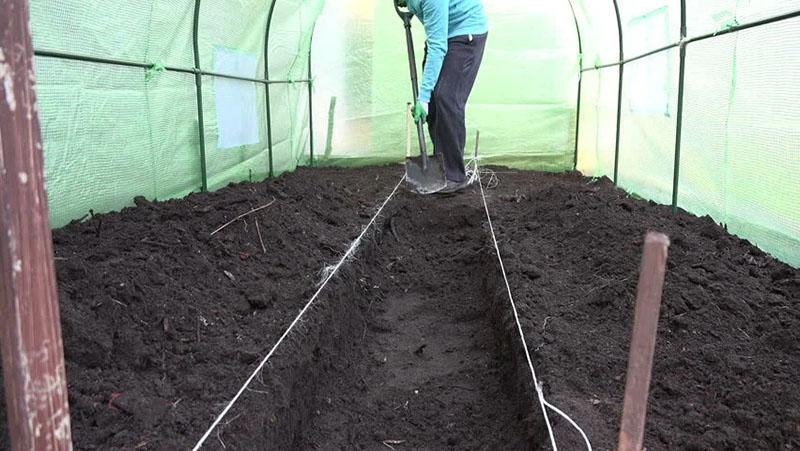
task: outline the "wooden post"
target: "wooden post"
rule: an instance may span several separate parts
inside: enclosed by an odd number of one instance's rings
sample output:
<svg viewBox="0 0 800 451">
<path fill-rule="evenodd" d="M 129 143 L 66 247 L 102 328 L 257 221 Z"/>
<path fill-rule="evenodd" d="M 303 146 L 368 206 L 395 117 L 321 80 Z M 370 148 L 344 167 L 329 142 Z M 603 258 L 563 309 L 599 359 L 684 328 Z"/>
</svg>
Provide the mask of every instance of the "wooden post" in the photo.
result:
<svg viewBox="0 0 800 451">
<path fill-rule="evenodd" d="M 633 331 L 629 357 L 623 412 L 619 437 L 618 451 L 642 451 L 646 411 L 661 299 L 662 294 L 669 241 L 667 235 L 651 232 L 646 235 L 638 285 Z"/>
<path fill-rule="evenodd" d="M 72 448 L 70 422 L 51 237 L 43 171 L 43 154 L 34 86 L 33 53 L 29 24 L 28 0 L 0 0 L 0 341 L 7 411 L 12 450 L 68 450 Z"/>
</svg>

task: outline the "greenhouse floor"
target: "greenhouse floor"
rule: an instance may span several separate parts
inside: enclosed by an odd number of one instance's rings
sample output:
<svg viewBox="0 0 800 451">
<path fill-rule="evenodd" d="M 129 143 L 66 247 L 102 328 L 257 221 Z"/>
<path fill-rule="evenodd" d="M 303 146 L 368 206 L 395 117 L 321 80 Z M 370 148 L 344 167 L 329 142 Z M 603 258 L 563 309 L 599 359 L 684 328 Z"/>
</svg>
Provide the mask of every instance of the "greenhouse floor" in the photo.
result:
<svg viewBox="0 0 800 451">
<path fill-rule="evenodd" d="M 607 180 L 593 180 L 574 174 L 548 174 L 496 168 L 486 193 L 500 247 L 535 366 L 548 400 L 571 416 L 587 432 L 596 450 L 615 449 L 642 239 L 647 230 L 667 232 L 671 240 L 645 438 L 646 449 L 800 449 L 800 271 L 776 261 L 747 242 L 731 236 L 713 222 L 625 196 Z M 325 266 L 337 262 L 402 176 L 400 167 L 349 169 L 304 169 L 261 183 L 246 183 L 161 204 L 137 199 L 137 207 L 76 222 L 53 232 L 74 438 L 76 449 L 183 449 L 193 446 L 316 290 Z M 547 438 L 486 221 L 479 189 L 456 195 L 419 198 L 401 189 L 390 201 L 351 259 L 345 264 L 205 444 L 210 449 L 539 449 L 548 449 Z M 567 422 L 550 412 L 560 449 L 581 450 L 583 441 Z M 274 200 L 273 204 L 229 225 L 211 237 L 211 232 L 237 216 Z M 10 447 L 3 425 L 0 450 Z"/>
</svg>

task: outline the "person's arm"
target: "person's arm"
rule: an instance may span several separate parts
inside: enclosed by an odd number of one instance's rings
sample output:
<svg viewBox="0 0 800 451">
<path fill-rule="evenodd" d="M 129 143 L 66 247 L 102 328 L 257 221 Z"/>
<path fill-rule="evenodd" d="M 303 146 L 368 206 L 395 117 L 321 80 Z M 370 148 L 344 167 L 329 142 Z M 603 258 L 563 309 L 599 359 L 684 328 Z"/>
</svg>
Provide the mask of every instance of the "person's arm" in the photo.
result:
<svg viewBox="0 0 800 451">
<path fill-rule="evenodd" d="M 429 103 L 433 91 L 438 80 L 448 47 L 449 5 L 449 0 L 422 0 L 421 7 L 425 20 L 425 30 L 427 37 L 428 52 L 418 99 L 422 102 Z"/>
</svg>

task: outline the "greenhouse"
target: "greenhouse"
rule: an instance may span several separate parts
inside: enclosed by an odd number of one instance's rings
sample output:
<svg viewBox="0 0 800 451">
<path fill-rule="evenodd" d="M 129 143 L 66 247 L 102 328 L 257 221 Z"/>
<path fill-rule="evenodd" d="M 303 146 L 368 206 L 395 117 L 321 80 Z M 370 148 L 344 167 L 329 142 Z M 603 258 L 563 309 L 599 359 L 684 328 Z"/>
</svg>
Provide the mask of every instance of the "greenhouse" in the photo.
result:
<svg viewBox="0 0 800 451">
<path fill-rule="evenodd" d="M 0 312 L 4 398 L 0 396 L 0 449 L 511 449 L 800 449 L 800 126 L 800 0 L 565 0 L 538 2 L 515 0 L 164 0 L 0 0 L 0 173 L 2 292 Z M 403 14 L 439 5 L 451 13 L 472 2 L 481 4 L 489 29 L 473 89 L 466 91 L 466 140 L 460 147 L 466 178 L 458 192 L 415 193 L 412 157 L 428 146 L 434 171 L 444 134 L 433 123 L 447 121 L 443 90 L 447 59 L 430 103 L 409 90 L 409 46 L 423 87 L 436 44 L 420 12 L 409 22 L 414 44 L 407 46 Z"/>
</svg>

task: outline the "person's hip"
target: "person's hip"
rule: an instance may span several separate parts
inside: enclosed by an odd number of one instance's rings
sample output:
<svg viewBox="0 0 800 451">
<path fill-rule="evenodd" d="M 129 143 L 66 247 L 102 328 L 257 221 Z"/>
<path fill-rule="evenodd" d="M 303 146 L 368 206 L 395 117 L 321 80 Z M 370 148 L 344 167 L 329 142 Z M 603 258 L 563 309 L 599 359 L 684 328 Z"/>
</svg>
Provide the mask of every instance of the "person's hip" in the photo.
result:
<svg viewBox="0 0 800 451">
<path fill-rule="evenodd" d="M 455 43 L 461 43 L 476 44 L 485 42 L 489 32 L 484 32 L 479 34 L 473 33 L 468 33 L 455 35 L 448 38 L 448 44 Z"/>
</svg>

